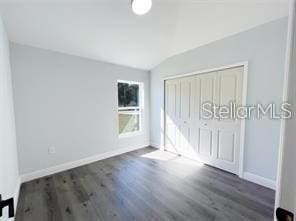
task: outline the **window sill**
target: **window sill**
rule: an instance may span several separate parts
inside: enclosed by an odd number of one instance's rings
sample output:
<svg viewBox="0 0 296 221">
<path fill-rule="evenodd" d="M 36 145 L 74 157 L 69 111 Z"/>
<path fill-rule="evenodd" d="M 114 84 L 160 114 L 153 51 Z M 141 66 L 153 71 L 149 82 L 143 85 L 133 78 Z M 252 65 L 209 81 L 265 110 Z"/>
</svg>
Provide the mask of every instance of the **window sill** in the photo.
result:
<svg viewBox="0 0 296 221">
<path fill-rule="evenodd" d="M 143 135 L 143 132 L 139 131 L 138 132 L 134 132 L 121 134 L 119 136 L 120 140 L 122 138 L 127 138 L 139 136 L 139 135 Z"/>
</svg>

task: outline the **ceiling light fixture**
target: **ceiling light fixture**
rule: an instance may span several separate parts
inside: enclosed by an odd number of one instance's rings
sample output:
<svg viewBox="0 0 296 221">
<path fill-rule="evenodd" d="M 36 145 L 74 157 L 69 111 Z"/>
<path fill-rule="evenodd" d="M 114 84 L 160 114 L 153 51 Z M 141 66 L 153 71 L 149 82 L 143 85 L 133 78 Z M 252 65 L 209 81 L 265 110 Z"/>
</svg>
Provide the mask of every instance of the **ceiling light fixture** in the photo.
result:
<svg viewBox="0 0 296 221">
<path fill-rule="evenodd" d="M 132 9 L 135 14 L 139 15 L 143 15 L 150 11 L 152 4 L 152 0 L 132 0 L 131 5 L 132 3 Z"/>
</svg>

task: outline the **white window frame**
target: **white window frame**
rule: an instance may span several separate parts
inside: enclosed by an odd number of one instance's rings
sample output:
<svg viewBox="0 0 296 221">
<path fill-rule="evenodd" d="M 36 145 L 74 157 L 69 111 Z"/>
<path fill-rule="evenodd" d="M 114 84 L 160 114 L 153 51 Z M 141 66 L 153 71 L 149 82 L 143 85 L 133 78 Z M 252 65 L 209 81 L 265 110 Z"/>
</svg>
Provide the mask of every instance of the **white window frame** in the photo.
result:
<svg viewBox="0 0 296 221">
<path fill-rule="evenodd" d="M 117 94 L 116 92 L 117 108 L 117 129 L 119 138 L 123 138 L 137 136 L 142 134 L 143 133 L 144 111 L 144 83 L 142 82 L 133 81 L 123 80 L 117 80 L 116 85 Z M 118 83 L 122 83 L 135 84 L 139 85 L 139 106 L 131 107 L 119 107 L 118 98 Z M 124 110 L 127 109 L 139 109 L 139 130 L 137 131 L 124 133 L 120 134 L 119 131 L 119 110 Z"/>
</svg>

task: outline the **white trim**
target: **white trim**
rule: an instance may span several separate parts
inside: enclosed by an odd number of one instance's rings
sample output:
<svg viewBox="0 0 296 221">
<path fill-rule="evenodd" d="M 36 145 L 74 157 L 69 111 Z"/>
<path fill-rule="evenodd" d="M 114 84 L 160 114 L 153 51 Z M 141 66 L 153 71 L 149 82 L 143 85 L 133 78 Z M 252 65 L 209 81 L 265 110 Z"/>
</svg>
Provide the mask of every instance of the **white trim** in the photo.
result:
<svg viewBox="0 0 296 221">
<path fill-rule="evenodd" d="M 244 172 L 240 178 L 257 184 L 274 190 L 276 189 L 276 181 L 260 176 L 249 172 Z M 150 146 L 157 148 L 162 149 L 162 146 L 160 144 L 152 142 L 150 142 Z M 193 158 L 189 158 L 187 159 L 191 159 Z M 186 155 L 185 158 L 187 158 Z M 193 160 L 195 160 L 194 158 Z"/>
<path fill-rule="evenodd" d="M 242 177 L 244 172 L 244 161 L 245 143 L 245 125 L 246 121 L 247 120 L 243 119 L 241 121 L 240 127 L 241 125 L 240 132 L 240 144 L 239 165 L 239 169 L 238 173 L 239 177 Z M 243 79 L 242 98 L 242 106 L 246 106 L 247 104 L 247 94 L 248 76 L 248 62 L 245 62 L 243 66 L 244 68 Z"/>
<path fill-rule="evenodd" d="M 296 16 L 295 14 L 296 4 L 295 0 L 290 0 L 289 10 L 288 25 L 288 29 L 286 46 L 285 63 L 284 82 L 283 89 L 283 93 L 282 102 L 286 102 L 288 99 L 289 79 L 291 74 L 290 70 L 290 66 L 292 57 L 292 52 L 293 40 L 294 26 L 295 21 L 294 21 Z M 280 208 L 281 194 L 281 187 L 282 171 L 282 167 L 284 155 L 285 136 L 286 130 L 286 123 L 287 119 L 281 119 L 280 136 L 278 155 L 277 175 L 276 186 L 275 208 L 275 211 L 279 206 Z"/>
<path fill-rule="evenodd" d="M 135 84 L 141 84 L 144 82 L 137 81 L 123 80 L 119 80 L 121 79 L 117 80 L 117 83 L 120 83 L 118 82 L 122 83 Z"/>
<path fill-rule="evenodd" d="M 116 122 L 118 137 L 119 139 L 124 138 L 137 136 L 145 134 L 143 132 L 143 131 L 145 119 L 144 118 L 145 114 L 144 109 L 144 98 L 145 100 L 144 93 L 144 82 L 140 82 L 124 80 L 117 80 L 116 83 L 116 103 L 117 111 Z M 139 85 L 139 106 L 137 107 L 119 107 L 118 104 L 118 83 L 122 83 L 135 84 Z M 138 131 L 130 132 L 119 134 L 119 110 L 123 110 L 124 109 L 140 109 L 138 110 L 139 114 L 139 129 Z"/>
<path fill-rule="evenodd" d="M 55 166 L 40 170 L 29 173 L 23 174 L 21 176 L 21 181 L 22 183 L 30 181 L 39 178 L 57 173 L 77 167 L 81 166 L 101 160 L 105 159 L 122 154 L 135 150 L 143 148 L 149 146 L 149 142 L 138 145 L 122 148 L 115 150 L 103 153 L 93 156 L 82 159 L 75 161 L 69 162 Z"/>
<path fill-rule="evenodd" d="M 139 135 L 144 135 L 143 131 L 135 131 L 133 132 L 128 132 L 121 134 L 118 135 L 119 139 L 127 138 L 132 137 L 141 136 Z"/>
<path fill-rule="evenodd" d="M 244 69 L 243 78 L 242 99 L 242 106 L 245 106 L 247 103 L 247 93 L 248 71 L 248 61 L 242 61 L 244 62 L 233 63 L 235 64 L 226 65 L 214 68 L 207 69 L 183 74 L 179 74 L 171 76 L 167 76 L 162 78 L 162 84 L 164 88 L 163 94 L 165 95 L 165 83 L 166 80 L 179 78 L 189 76 L 211 72 L 242 66 Z M 245 119 L 242 119 L 241 122 L 240 127 L 241 125 L 240 131 L 239 162 L 238 174 L 237 175 L 241 178 L 243 177 L 244 169 L 244 161 L 245 139 Z M 163 113 L 161 113 L 161 127 L 164 129 L 161 129 L 161 146 L 164 150 L 165 126 L 165 96 L 164 97 L 163 95 L 164 99 L 162 103 L 162 109 Z"/>
<path fill-rule="evenodd" d="M 177 74 L 172 76 L 170 75 L 162 78 L 163 81 L 171 79 L 179 78 L 193 75 L 202 74 L 210 72 L 218 71 L 227 69 L 242 66 L 248 66 L 248 61 L 242 61 L 244 62 L 233 63 L 235 64 L 226 65 L 218 67 L 206 69 L 201 70 L 183 74 Z"/>
<path fill-rule="evenodd" d="M 274 180 L 263 177 L 249 172 L 244 172 L 242 178 L 249 181 L 260 185 L 274 190 L 276 189 L 276 181 Z"/>
<path fill-rule="evenodd" d="M 132 106 L 130 107 L 118 107 L 119 112 L 120 111 L 126 110 L 130 110 L 133 109 L 131 110 L 141 109 L 141 107 L 139 106 Z"/>
<path fill-rule="evenodd" d="M 158 143 L 151 141 L 150 144 L 150 146 L 158 149 L 163 149 L 162 145 Z"/>
</svg>

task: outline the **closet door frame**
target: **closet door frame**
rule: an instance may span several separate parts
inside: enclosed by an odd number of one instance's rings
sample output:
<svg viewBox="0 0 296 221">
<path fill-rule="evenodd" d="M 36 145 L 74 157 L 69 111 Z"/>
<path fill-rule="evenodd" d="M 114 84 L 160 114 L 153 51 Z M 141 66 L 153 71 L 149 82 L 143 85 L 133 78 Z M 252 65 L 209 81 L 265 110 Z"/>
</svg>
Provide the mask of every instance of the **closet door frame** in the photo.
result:
<svg viewBox="0 0 296 221">
<path fill-rule="evenodd" d="M 248 70 L 248 61 L 244 61 L 242 62 L 236 63 L 228 65 L 226 65 L 214 68 L 182 74 L 172 75 L 167 74 L 167 77 L 163 77 L 162 79 L 163 91 L 163 98 L 161 114 L 161 126 L 162 130 L 161 135 L 161 143 L 160 148 L 161 150 L 165 150 L 165 139 L 166 129 L 165 124 L 166 126 L 165 117 L 166 112 L 165 109 L 165 88 L 166 80 L 169 80 L 184 77 L 207 73 L 208 72 L 212 72 L 219 71 L 231 68 L 239 67 L 243 67 L 242 88 L 242 103 L 241 103 L 244 107 L 247 103 L 247 92 Z M 239 165 L 238 173 L 237 175 L 242 178 L 243 178 L 244 174 L 244 160 L 245 132 L 245 119 L 242 119 L 240 123 L 240 136 L 239 153 L 239 157 L 238 161 Z"/>
</svg>

